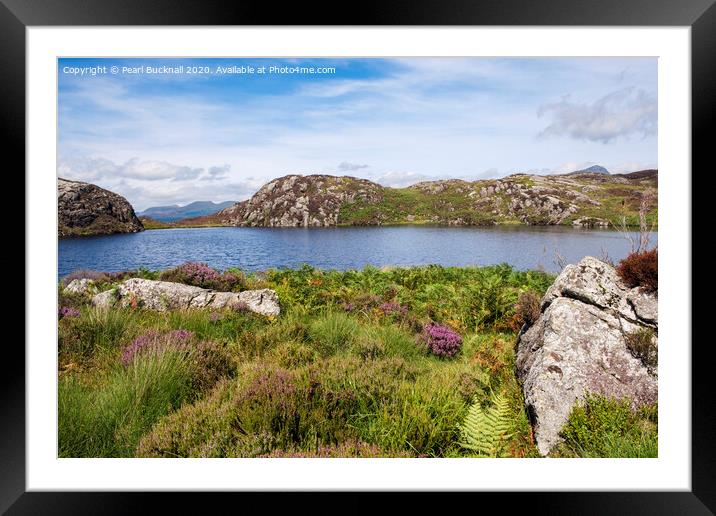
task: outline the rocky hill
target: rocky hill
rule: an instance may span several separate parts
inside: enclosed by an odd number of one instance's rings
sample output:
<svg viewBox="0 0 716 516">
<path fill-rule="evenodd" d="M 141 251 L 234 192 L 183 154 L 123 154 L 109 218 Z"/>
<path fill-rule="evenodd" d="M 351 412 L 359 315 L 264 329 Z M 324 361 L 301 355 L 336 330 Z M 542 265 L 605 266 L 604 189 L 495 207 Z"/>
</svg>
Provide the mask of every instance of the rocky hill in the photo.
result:
<svg viewBox="0 0 716 516">
<path fill-rule="evenodd" d="M 374 206 L 383 202 L 385 188 L 368 180 L 347 176 L 311 175 L 307 176 L 289 175 L 274 180 L 265 185 L 251 198 L 219 212 L 216 216 L 224 223 L 240 226 L 292 227 L 310 227 L 333 226 L 351 221 L 339 220 L 340 213 L 346 206 L 361 205 Z"/>
<path fill-rule="evenodd" d="M 546 225 L 608 226 L 610 222 L 617 223 L 625 216 L 628 224 L 637 224 L 640 204 L 645 193 L 657 193 L 658 171 L 651 170 L 619 175 L 581 172 L 548 176 L 517 174 L 500 179 L 475 181 L 447 180 L 421 182 L 406 188 L 388 188 L 364 179 L 346 176 L 312 175 L 289 175 L 274 180 L 265 185 L 250 199 L 218 212 L 212 219 L 215 224 L 242 226 L 286 227 L 303 227 L 349 225 L 430 224 L 466 226 L 471 225 L 518 224 Z M 658 215 L 655 202 L 648 214 L 648 222 L 655 222 Z"/>
<path fill-rule="evenodd" d="M 89 183 L 58 178 L 58 234 L 60 238 L 71 236 L 81 236 L 136 232 L 144 230 L 142 223 L 137 217 L 131 204 L 122 196 Z"/>
</svg>

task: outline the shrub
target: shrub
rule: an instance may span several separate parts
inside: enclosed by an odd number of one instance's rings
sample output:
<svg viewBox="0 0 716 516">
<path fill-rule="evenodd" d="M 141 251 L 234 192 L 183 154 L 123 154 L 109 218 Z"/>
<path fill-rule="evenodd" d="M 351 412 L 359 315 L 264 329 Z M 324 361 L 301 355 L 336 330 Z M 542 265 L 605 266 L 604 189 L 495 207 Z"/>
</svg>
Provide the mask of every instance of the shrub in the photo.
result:
<svg viewBox="0 0 716 516">
<path fill-rule="evenodd" d="M 658 293 L 658 250 L 655 248 L 649 251 L 631 253 L 618 264 L 616 269 L 619 276 L 629 288 L 639 287 L 646 292 L 653 293 Z"/>
<path fill-rule="evenodd" d="M 625 342 L 632 355 L 640 360 L 649 368 L 655 368 L 658 364 L 658 351 L 655 339 L 655 333 L 652 329 L 646 328 L 641 328 L 633 332 L 625 335 Z"/>
<path fill-rule="evenodd" d="M 541 314 L 540 305 L 540 296 L 532 291 L 527 291 L 520 294 L 515 305 L 515 311 L 518 321 L 522 324 L 532 325 L 537 321 Z"/>
<path fill-rule="evenodd" d="M 192 367 L 191 373 L 192 377 L 192 387 L 198 393 L 202 393 L 207 391 L 213 387 L 223 378 L 233 375 L 235 371 L 235 365 L 229 353 L 222 347 L 218 344 L 212 341 L 202 341 L 195 344 L 188 357 Z"/>
<path fill-rule="evenodd" d="M 229 271 L 222 273 L 210 267 L 206 263 L 194 262 L 188 262 L 175 268 L 167 270 L 161 273 L 160 279 L 167 281 L 176 282 L 211 289 L 223 291 L 229 291 L 239 288 L 244 288 L 246 284 L 246 279 L 243 274 Z"/>
<path fill-rule="evenodd" d="M 565 440 L 556 451 L 557 454 L 581 457 L 658 457 L 658 437 L 656 425 L 656 407 L 644 407 L 637 411 L 632 411 L 630 399 L 617 400 L 598 395 L 588 395 L 583 403 L 575 405 L 561 434 Z"/>
<path fill-rule="evenodd" d="M 383 312 L 384 315 L 389 316 L 393 315 L 399 317 L 404 316 L 408 314 L 408 308 L 396 302 L 392 301 L 390 302 L 386 302 L 380 305 L 379 309 Z"/>
<path fill-rule="evenodd" d="M 447 326 L 440 325 L 431 321 L 423 327 L 423 332 L 419 337 L 419 341 L 427 347 L 428 351 L 437 356 L 444 358 L 450 358 L 456 355 L 460 351 L 462 344 L 462 340 L 461 336 Z"/>
</svg>

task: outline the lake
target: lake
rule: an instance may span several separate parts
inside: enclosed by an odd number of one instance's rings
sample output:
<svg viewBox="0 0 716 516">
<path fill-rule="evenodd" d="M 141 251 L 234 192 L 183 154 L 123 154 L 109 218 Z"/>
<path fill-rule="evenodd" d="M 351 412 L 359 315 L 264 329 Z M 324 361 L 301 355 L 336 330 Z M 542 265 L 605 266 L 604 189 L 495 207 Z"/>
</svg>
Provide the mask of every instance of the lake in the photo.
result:
<svg viewBox="0 0 716 516">
<path fill-rule="evenodd" d="M 560 270 L 555 253 L 559 253 L 569 263 L 575 263 L 585 256 L 604 257 L 605 253 L 615 262 L 630 253 L 630 244 L 623 234 L 613 230 L 587 229 L 557 226 L 444 227 L 422 226 L 397 226 L 391 227 L 300 228 L 193 228 L 149 230 L 140 233 L 66 239 L 59 241 L 58 277 L 78 269 L 87 269 L 112 272 L 139 268 L 164 269 L 189 261 L 205 262 L 217 269 L 236 267 L 251 271 L 273 268 L 295 268 L 305 264 L 322 268 L 346 270 L 374 266 L 402 266 L 436 264 L 452 266 L 486 265 L 507 263 L 519 269 L 540 268 L 554 273 Z M 652 244 L 657 244 L 657 232 L 651 235 Z"/>
</svg>

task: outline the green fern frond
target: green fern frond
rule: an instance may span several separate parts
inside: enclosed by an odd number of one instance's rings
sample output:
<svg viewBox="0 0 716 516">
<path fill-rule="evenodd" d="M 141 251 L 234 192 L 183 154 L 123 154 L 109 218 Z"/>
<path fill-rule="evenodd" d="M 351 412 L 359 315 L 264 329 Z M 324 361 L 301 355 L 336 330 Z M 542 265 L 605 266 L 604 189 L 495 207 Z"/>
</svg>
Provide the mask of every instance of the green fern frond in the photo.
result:
<svg viewBox="0 0 716 516">
<path fill-rule="evenodd" d="M 492 396 L 491 405 L 484 410 L 479 402 L 475 402 L 470 406 L 466 417 L 460 428 L 461 438 L 459 444 L 464 448 L 476 452 L 479 456 L 492 457 L 500 456 L 503 446 L 514 434 L 514 416 L 511 410 L 508 398 L 501 393 Z"/>
</svg>

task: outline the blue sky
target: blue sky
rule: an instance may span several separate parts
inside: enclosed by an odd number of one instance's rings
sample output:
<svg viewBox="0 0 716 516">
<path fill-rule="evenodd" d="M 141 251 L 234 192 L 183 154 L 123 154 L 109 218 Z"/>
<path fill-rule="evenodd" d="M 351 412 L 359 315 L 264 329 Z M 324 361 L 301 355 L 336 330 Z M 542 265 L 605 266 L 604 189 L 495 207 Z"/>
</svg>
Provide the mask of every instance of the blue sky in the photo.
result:
<svg viewBox="0 0 716 516">
<path fill-rule="evenodd" d="M 196 200 L 243 200 L 270 179 L 292 173 L 323 173 L 364 177 L 388 186 L 405 186 L 418 181 L 443 178 L 486 179 L 522 172 L 546 174 L 568 172 L 599 163 L 615 173 L 657 167 L 657 60 L 653 58 L 431 58 L 347 59 L 60 59 L 58 63 L 59 142 L 58 172 L 61 177 L 91 182 L 124 195 L 139 210 L 155 205 L 184 204 Z M 147 74 L 147 67 L 208 66 L 210 74 Z M 330 67 L 336 71 L 322 74 L 269 72 L 270 67 Z M 254 67 L 254 73 L 217 73 L 220 67 Z M 123 68 L 143 67 L 143 73 L 122 73 Z"/>
</svg>

